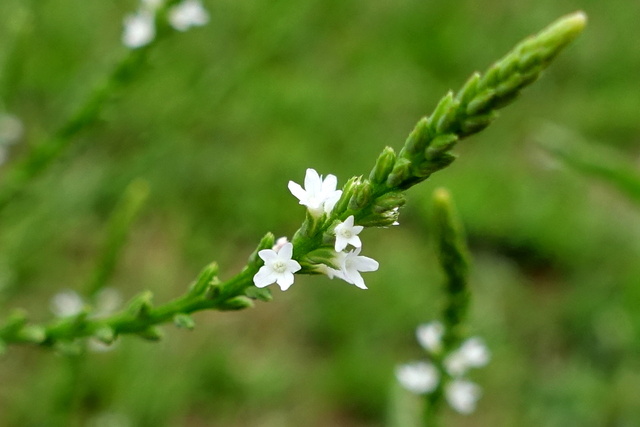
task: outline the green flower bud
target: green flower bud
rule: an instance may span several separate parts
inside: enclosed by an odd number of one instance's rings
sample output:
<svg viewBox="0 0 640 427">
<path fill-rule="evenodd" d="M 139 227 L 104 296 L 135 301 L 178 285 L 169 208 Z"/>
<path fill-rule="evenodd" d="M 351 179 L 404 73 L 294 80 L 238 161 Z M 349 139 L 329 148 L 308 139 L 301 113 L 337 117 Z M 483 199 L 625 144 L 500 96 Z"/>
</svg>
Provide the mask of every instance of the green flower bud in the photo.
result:
<svg viewBox="0 0 640 427">
<path fill-rule="evenodd" d="M 153 326 L 152 326 L 142 331 L 138 332 L 137 331 L 137 335 L 142 338 L 151 341 L 157 341 L 161 340 L 164 336 L 162 330 L 157 327 Z"/>
<path fill-rule="evenodd" d="M 127 308 L 127 311 L 137 318 L 144 318 L 148 317 L 148 313 L 152 308 L 152 300 L 153 296 L 152 292 L 148 291 L 144 291 L 132 299 Z"/>
<path fill-rule="evenodd" d="M 493 108 L 493 102 L 496 96 L 496 92 L 492 89 L 488 89 L 475 96 L 468 104 L 466 110 L 466 114 L 472 116 L 485 113 Z"/>
<path fill-rule="evenodd" d="M 219 269 L 217 263 L 213 262 L 205 267 L 200 274 L 197 279 L 195 283 L 193 283 L 189 292 L 190 295 L 200 295 L 204 294 L 204 293 L 218 273 Z"/>
<path fill-rule="evenodd" d="M 33 325 L 35 326 L 26 326 L 21 329 L 17 334 L 19 339 L 27 342 L 39 344 L 44 342 L 47 338 L 46 334 L 46 330 L 42 327 Z"/>
<path fill-rule="evenodd" d="M 434 139 L 429 147 L 425 151 L 425 160 L 432 160 L 435 158 L 452 149 L 458 141 L 459 137 L 455 134 L 444 134 Z"/>
<path fill-rule="evenodd" d="M 241 310 L 247 308 L 253 308 L 254 304 L 253 300 L 245 296 L 237 296 L 222 302 L 217 308 L 222 311 L 230 311 Z"/>
<path fill-rule="evenodd" d="M 258 255 L 258 251 L 265 249 L 270 249 L 274 246 L 275 238 L 273 234 L 269 232 L 262 238 L 257 247 L 254 251 L 250 256 L 248 260 L 248 265 L 260 265 L 262 262 Z"/>
<path fill-rule="evenodd" d="M 354 194 L 355 189 L 358 185 L 360 181 L 361 177 L 351 177 L 343 187 L 343 192 L 340 198 L 334 207 L 332 211 L 332 215 L 338 215 L 342 213 L 347 209 L 349 202 Z"/>
<path fill-rule="evenodd" d="M 369 176 L 370 181 L 377 185 L 382 184 L 387 180 L 387 178 L 393 169 L 396 159 L 396 155 L 394 150 L 390 147 L 386 147 L 379 156 L 374 167 L 371 172 Z"/>
<path fill-rule="evenodd" d="M 465 137 L 478 132 L 482 130 L 487 127 L 490 123 L 496 119 L 498 115 L 494 110 L 488 114 L 470 117 L 465 119 L 461 126 L 461 130 L 460 134 Z"/>
<path fill-rule="evenodd" d="M 351 199 L 348 206 L 350 210 L 357 211 L 362 209 L 368 205 L 371 201 L 373 193 L 373 186 L 369 180 L 365 179 L 354 189 L 354 194 Z"/>
<path fill-rule="evenodd" d="M 305 255 L 301 261 L 300 259 L 300 263 L 304 270 L 305 271 L 315 271 L 317 264 L 323 264 L 331 268 L 340 270 L 340 266 L 335 264 L 336 253 L 333 247 L 324 247 L 312 251 Z"/>
<path fill-rule="evenodd" d="M 187 314 L 183 313 L 177 313 L 173 318 L 174 324 L 178 327 L 184 329 L 193 330 L 195 326 L 195 322 L 191 316 Z"/>
<path fill-rule="evenodd" d="M 404 205 L 406 201 L 404 194 L 400 192 L 392 192 L 381 196 L 376 199 L 373 206 L 372 210 L 374 213 L 381 214 L 393 209 Z"/>
<path fill-rule="evenodd" d="M 411 160 L 404 158 L 398 158 L 396 162 L 395 166 L 392 171 L 387 180 L 387 186 L 392 188 L 396 188 L 400 187 L 403 183 L 412 177 L 411 166 Z"/>
<path fill-rule="evenodd" d="M 411 157 L 422 152 L 428 144 L 431 137 L 431 134 L 429 130 L 429 118 L 424 117 L 418 121 L 418 122 L 406 140 L 402 152 L 407 154 Z"/>
<path fill-rule="evenodd" d="M 259 300 L 265 302 L 269 302 L 273 300 L 272 294 L 269 289 L 265 288 L 258 288 L 254 286 L 248 286 L 245 291 L 245 295 L 250 298 L 255 300 Z"/>
<path fill-rule="evenodd" d="M 115 331 L 110 327 L 105 325 L 97 329 L 94 334 L 95 338 L 102 342 L 106 344 L 112 344 L 116 337 Z"/>
</svg>

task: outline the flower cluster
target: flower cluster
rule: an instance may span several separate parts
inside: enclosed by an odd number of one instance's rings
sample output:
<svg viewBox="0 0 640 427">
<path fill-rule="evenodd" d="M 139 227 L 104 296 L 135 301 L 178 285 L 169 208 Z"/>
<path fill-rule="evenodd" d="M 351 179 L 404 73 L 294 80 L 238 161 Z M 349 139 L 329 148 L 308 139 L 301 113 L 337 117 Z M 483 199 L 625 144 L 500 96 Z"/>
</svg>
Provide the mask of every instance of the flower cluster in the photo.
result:
<svg viewBox="0 0 640 427">
<path fill-rule="evenodd" d="M 125 46 L 132 49 L 136 49 L 147 45 L 153 41 L 156 35 L 156 13 L 159 8 L 163 6 L 165 0 L 142 0 L 139 10 L 135 13 L 127 16 L 124 20 L 124 31 L 122 37 L 122 41 Z M 170 25 L 175 29 L 179 31 L 185 31 L 192 27 L 206 25 L 209 21 L 209 15 L 200 0 L 184 0 L 169 9 L 167 17 Z"/>
<path fill-rule="evenodd" d="M 478 385 L 466 379 L 465 376 L 470 369 L 484 366 L 490 361 L 490 353 L 482 340 L 475 336 L 464 341 L 457 349 L 449 352 L 445 351 L 442 340 L 444 333 L 444 327 L 439 321 L 418 326 L 416 333 L 419 344 L 428 352 L 431 362 L 421 361 L 401 365 L 396 368 L 396 378 L 403 387 L 416 394 L 429 394 L 435 392 L 440 385 L 443 389 L 445 397 L 450 406 L 460 414 L 470 414 L 475 410 L 476 404 L 481 395 L 481 390 Z"/>
<path fill-rule="evenodd" d="M 327 275 L 331 280 L 335 277 L 339 278 L 362 289 L 367 289 L 360 272 L 376 271 L 379 266 L 378 262 L 371 258 L 360 255 L 362 243 L 358 235 L 365 228 L 360 225 L 355 225 L 355 217 L 351 215 L 342 221 L 337 220 L 329 229 L 334 240 L 331 248 L 321 248 L 323 256 L 310 266 L 312 270 Z M 331 214 L 336 204 L 342 196 L 342 191 L 337 189 L 337 178 L 329 173 L 325 179 L 313 169 L 307 169 L 303 187 L 292 181 L 288 182 L 288 187 L 292 194 L 298 199 L 300 204 L 306 206 L 311 217 L 318 219 Z M 293 244 L 280 238 L 273 248 L 259 251 L 258 255 L 265 263 L 254 277 L 254 284 L 261 288 L 276 282 L 284 291 L 290 287 L 294 279 L 293 274 L 302 269 L 301 264 L 293 259 Z M 351 250 L 345 251 L 351 245 Z"/>
</svg>

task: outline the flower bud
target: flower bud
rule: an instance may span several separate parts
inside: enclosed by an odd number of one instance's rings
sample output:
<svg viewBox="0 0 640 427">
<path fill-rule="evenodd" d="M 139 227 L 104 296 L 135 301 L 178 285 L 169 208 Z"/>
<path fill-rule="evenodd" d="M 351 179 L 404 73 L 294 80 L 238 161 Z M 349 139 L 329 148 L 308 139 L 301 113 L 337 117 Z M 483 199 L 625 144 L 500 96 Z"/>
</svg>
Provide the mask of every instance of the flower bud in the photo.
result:
<svg viewBox="0 0 640 427">
<path fill-rule="evenodd" d="M 162 332 L 162 330 L 157 327 L 153 326 L 152 326 L 142 331 L 138 332 L 137 331 L 137 335 L 147 340 L 152 341 L 158 341 L 162 339 L 164 335 Z"/>
<path fill-rule="evenodd" d="M 112 344 L 116 337 L 115 331 L 110 327 L 105 325 L 99 328 L 95 331 L 94 336 L 100 341 L 105 344 Z"/>
<path fill-rule="evenodd" d="M 144 318 L 148 317 L 149 312 L 152 308 L 152 302 L 153 294 L 149 291 L 145 291 L 133 298 L 133 299 L 129 304 L 127 311 L 137 318 Z"/>
<path fill-rule="evenodd" d="M 349 202 L 354 194 L 354 191 L 360 181 L 360 177 L 353 177 L 349 179 L 343 188 L 343 192 L 340 198 L 334 207 L 332 211 L 332 215 L 339 215 L 347 209 Z"/>
<path fill-rule="evenodd" d="M 222 302 L 217 308 L 222 311 L 232 311 L 241 310 L 247 308 L 251 308 L 254 306 L 254 302 L 249 298 L 245 296 L 237 296 Z"/>
<path fill-rule="evenodd" d="M 457 135 L 453 134 L 445 134 L 437 137 L 432 141 L 429 147 L 425 151 L 425 158 L 428 160 L 432 160 L 439 156 L 448 151 L 457 143 L 459 139 Z"/>
<path fill-rule="evenodd" d="M 385 183 L 387 178 L 393 169 L 396 159 L 396 155 L 394 150 L 390 147 L 386 147 L 379 156 L 374 167 L 371 172 L 368 179 L 377 185 Z"/>
<path fill-rule="evenodd" d="M 426 117 L 422 117 L 414 128 L 408 137 L 402 151 L 410 156 L 414 156 L 422 152 L 428 144 L 431 136 L 429 129 L 429 121 Z"/>
<path fill-rule="evenodd" d="M 404 181 L 408 180 L 412 176 L 411 167 L 411 160 L 404 158 L 398 158 L 396 163 L 391 173 L 387 179 L 387 185 L 392 188 L 396 188 L 401 186 Z"/>
<path fill-rule="evenodd" d="M 204 294 L 207 289 L 218 273 L 219 269 L 217 263 L 213 262 L 205 267 L 200 274 L 197 279 L 195 283 L 193 283 L 189 292 L 190 295 L 200 295 Z"/>
<path fill-rule="evenodd" d="M 372 207 L 373 212 L 380 214 L 398 207 L 402 206 L 406 203 L 406 199 L 403 193 L 399 192 L 391 192 L 379 197 L 375 200 L 373 208 Z"/>
<path fill-rule="evenodd" d="M 316 266 L 319 264 L 327 265 L 328 267 L 339 270 L 340 266 L 336 264 L 336 253 L 334 249 L 328 247 L 324 247 L 312 251 L 306 254 L 300 262 L 301 265 L 305 271 L 314 271 Z"/>
<path fill-rule="evenodd" d="M 191 316 L 187 314 L 183 313 L 177 313 L 173 318 L 174 324 L 178 327 L 184 329 L 193 330 L 195 326 L 195 322 Z"/>
<path fill-rule="evenodd" d="M 259 300 L 265 302 L 270 302 L 273 298 L 271 293 L 269 289 L 265 288 L 258 288 L 254 286 L 248 286 L 245 291 L 245 295 L 250 298 L 255 300 Z"/>
<path fill-rule="evenodd" d="M 355 188 L 354 193 L 350 201 L 348 206 L 350 210 L 356 211 L 360 210 L 367 206 L 370 202 L 373 194 L 373 186 L 369 180 L 365 179 Z"/>
</svg>

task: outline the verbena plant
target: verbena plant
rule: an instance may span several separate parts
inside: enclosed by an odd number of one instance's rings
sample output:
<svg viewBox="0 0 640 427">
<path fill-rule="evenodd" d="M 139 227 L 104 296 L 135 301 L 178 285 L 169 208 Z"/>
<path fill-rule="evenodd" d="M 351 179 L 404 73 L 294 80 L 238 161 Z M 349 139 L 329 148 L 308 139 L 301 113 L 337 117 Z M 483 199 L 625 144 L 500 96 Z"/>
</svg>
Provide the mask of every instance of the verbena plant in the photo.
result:
<svg viewBox="0 0 640 427">
<path fill-rule="evenodd" d="M 276 239 L 271 232 L 265 235 L 241 272 L 225 281 L 218 277 L 218 266 L 214 263 L 207 265 L 184 294 L 164 304 L 154 305 L 151 291 L 146 291 L 133 298 L 123 310 L 110 315 L 99 315 L 88 305 L 78 312 L 43 324 L 31 324 L 23 311 L 15 311 L 0 327 L 0 341 L 4 347 L 11 344 L 32 344 L 63 349 L 89 336 L 109 345 L 120 335 L 135 334 L 148 339 L 158 339 L 161 335 L 158 325 L 171 321 L 181 327 L 194 328 L 191 313 L 203 310 L 241 310 L 252 306 L 255 300 L 270 301 L 272 296 L 266 286 L 276 283 L 285 291 L 293 284 L 296 274 L 321 274 L 342 279 L 361 288 L 366 288 L 361 272 L 377 270 L 378 262 L 359 254 L 363 244 L 357 236 L 364 227 L 386 227 L 397 224 L 399 212 L 405 201 L 405 191 L 451 164 L 457 158 L 451 151 L 460 140 L 481 131 L 496 119 L 498 110 L 513 102 L 524 88 L 535 81 L 563 48 L 583 30 L 587 19 L 581 11 L 560 19 L 539 33 L 524 40 L 484 73 L 474 73 L 458 92 L 449 92 L 438 103 L 433 113 L 419 120 L 398 153 L 391 146 L 384 149 L 368 174 L 352 177 L 338 190 L 336 176 L 328 175 L 324 178 L 311 168 L 306 171 L 304 187 L 291 181 L 288 188 L 306 208 L 306 216 L 297 232 L 290 239 Z M 105 81 L 58 131 L 11 170 L 0 192 L 0 207 L 4 206 L 35 176 L 47 167 L 72 142 L 75 135 L 95 121 L 102 107 L 116 91 L 132 81 L 144 60 L 148 48 L 173 28 L 181 31 L 191 25 L 201 25 L 203 17 L 192 10 L 179 14 L 176 8 L 190 1 L 148 2 L 146 7 L 130 17 L 123 41 L 131 50 Z M 125 196 L 120 214 L 115 214 L 109 237 L 90 293 L 94 293 L 102 287 L 114 264 L 128 227 L 145 194 L 144 186 L 137 185 Z"/>
</svg>

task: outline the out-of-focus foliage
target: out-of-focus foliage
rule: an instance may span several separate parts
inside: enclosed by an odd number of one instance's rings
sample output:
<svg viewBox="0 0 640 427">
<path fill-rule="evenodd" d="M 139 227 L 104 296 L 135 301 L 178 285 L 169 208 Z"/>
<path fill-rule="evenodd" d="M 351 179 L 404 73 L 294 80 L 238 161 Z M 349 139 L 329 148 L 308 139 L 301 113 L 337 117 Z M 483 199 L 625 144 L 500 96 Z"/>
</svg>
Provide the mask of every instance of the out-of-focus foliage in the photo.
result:
<svg viewBox="0 0 640 427">
<path fill-rule="evenodd" d="M 301 277 L 287 294 L 276 291 L 274 301 L 240 313 L 204 313 L 196 316 L 197 328 L 192 332 L 166 327 L 166 340 L 152 344 L 132 338 L 121 340 L 114 351 L 71 360 L 32 348 L 12 348 L 0 363 L 0 425 L 181 426 L 376 426 L 385 422 L 395 363 L 412 358 L 414 325 L 431 319 L 440 307 L 441 280 L 427 219 L 428 199 L 435 185 L 446 185 L 454 195 L 473 250 L 471 322 L 493 350 L 493 361 L 475 380 L 484 386 L 484 396 L 472 420 L 448 413 L 446 425 L 587 426 L 640 424 L 639 380 L 640 324 L 640 210 L 613 189 L 556 165 L 530 140 L 539 119 L 560 123 L 590 139 L 613 145 L 633 159 L 639 154 L 640 130 L 637 71 L 640 67 L 639 3 L 590 0 L 484 1 L 247 0 L 210 0 L 211 24 L 165 40 L 154 50 L 141 79 L 107 108 L 100 124 L 82 133 L 63 157 L 0 215 L 0 300 L 3 312 L 22 305 L 38 320 L 46 320 L 49 300 L 61 288 L 83 289 L 101 250 L 107 218 L 127 185 L 138 176 L 149 181 L 151 194 L 111 282 L 127 296 L 151 288 L 159 301 L 181 294 L 202 266 L 215 259 L 226 277 L 236 272 L 265 231 L 291 236 L 305 213 L 286 189 L 287 180 L 301 180 L 307 166 L 345 178 L 367 172 L 385 144 L 398 148 L 418 118 L 430 111 L 447 89 L 459 87 L 472 71 L 484 69 L 522 38 L 568 12 L 583 8 L 590 17 L 589 28 L 530 90 L 488 130 L 459 145 L 460 160 L 410 192 L 398 228 L 366 231 L 367 254 L 380 261 L 381 269 L 367 277 L 368 292 L 324 277 Z M 122 17 L 136 8 L 135 1 L 96 2 L 3 0 L 0 4 L 0 107 L 24 120 L 26 134 L 21 143 L 11 148 L 7 166 L 59 125 L 124 52 L 120 39 Z"/>
</svg>

